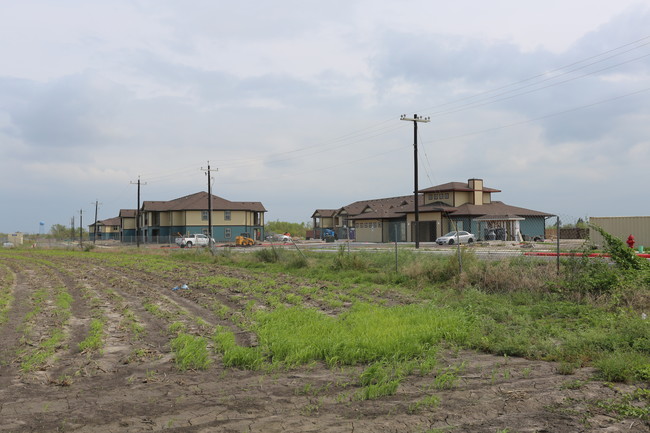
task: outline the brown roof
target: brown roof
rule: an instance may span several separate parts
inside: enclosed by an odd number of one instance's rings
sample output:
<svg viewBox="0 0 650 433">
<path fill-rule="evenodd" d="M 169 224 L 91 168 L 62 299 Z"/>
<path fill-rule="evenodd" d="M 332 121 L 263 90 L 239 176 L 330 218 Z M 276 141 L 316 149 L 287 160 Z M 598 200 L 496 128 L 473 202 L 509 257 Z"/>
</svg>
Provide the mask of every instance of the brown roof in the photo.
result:
<svg viewBox="0 0 650 433">
<path fill-rule="evenodd" d="M 442 184 L 417 191 L 421 193 L 434 192 L 464 191 L 467 192 L 474 191 L 475 190 L 469 187 L 468 183 L 464 182 L 447 182 L 449 183 Z M 490 188 L 483 186 L 482 191 L 487 192 L 501 192 L 501 190 Z"/>
<path fill-rule="evenodd" d="M 168 201 L 144 201 L 142 207 L 143 211 L 170 211 L 193 210 L 208 210 L 208 192 L 199 192 L 194 194 L 189 195 Z M 213 210 L 245 210 L 261 212 L 267 212 L 261 202 L 233 202 L 217 196 L 213 195 L 211 197 Z"/>
<path fill-rule="evenodd" d="M 503 215 L 512 215 L 525 217 L 528 216 L 550 217 L 555 215 L 529 209 L 518 207 L 508 205 L 500 201 L 494 201 L 491 203 L 480 205 L 464 204 L 456 208 L 456 209 L 452 214 L 453 217 L 462 216 L 483 216 L 488 215 L 492 216 Z"/>
<path fill-rule="evenodd" d="M 121 218 L 119 217 L 115 217 L 107 219 L 106 219 L 99 221 L 98 220 L 98 225 L 111 226 L 117 226 L 121 225 Z"/>
<path fill-rule="evenodd" d="M 406 213 L 414 211 L 414 199 L 412 195 L 408 196 L 402 196 L 378 199 L 359 201 L 343 207 L 337 212 L 342 213 L 347 213 L 350 219 L 356 220 L 365 219 L 381 219 L 398 218 L 403 217 Z M 420 195 L 418 197 L 420 206 L 423 206 L 424 197 Z"/>
<path fill-rule="evenodd" d="M 312 214 L 311 218 L 313 218 L 317 216 L 322 217 L 332 217 L 336 214 L 337 210 L 338 209 L 318 209 Z"/>
<path fill-rule="evenodd" d="M 413 203 L 413 196 L 400 196 L 396 197 L 358 201 L 342 207 L 338 211 L 338 213 L 346 213 L 350 216 L 356 216 L 362 213 L 369 208 L 375 211 L 394 209 Z"/>
<path fill-rule="evenodd" d="M 136 216 L 136 210 L 134 209 L 121 209 L 119 213 L 119 217 L 124 218 L 135 218 Z"/>
</svg>

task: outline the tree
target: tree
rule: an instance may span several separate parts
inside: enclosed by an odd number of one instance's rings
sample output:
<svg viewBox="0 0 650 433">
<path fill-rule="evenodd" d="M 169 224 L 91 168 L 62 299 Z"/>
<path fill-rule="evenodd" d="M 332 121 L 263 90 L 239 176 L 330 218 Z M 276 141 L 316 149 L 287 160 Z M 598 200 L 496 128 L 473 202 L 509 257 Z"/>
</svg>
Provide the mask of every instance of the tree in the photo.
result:
<svg viewBox="0 0 650 433">
<path fill-rule="evenodd" d="M 56 224 L 51 227 L 50 231 L 50 235 L 54 238 L 58 240 L 61 240 L 66 239 L 70 237 L 70 229 L 67 227 L 61 224 Z"/>
<path fill-rule="evenodd" d="M 308 228 L 308 224 L 304 222 L 300 223 L 282 222 L 278 220 L 269 222 L 265 226 L 265 232 L 270 233 L 284 233 L 289 232 L 293 236 L 302 237 L 306 237 L 306 231 Z"/>
</svg>

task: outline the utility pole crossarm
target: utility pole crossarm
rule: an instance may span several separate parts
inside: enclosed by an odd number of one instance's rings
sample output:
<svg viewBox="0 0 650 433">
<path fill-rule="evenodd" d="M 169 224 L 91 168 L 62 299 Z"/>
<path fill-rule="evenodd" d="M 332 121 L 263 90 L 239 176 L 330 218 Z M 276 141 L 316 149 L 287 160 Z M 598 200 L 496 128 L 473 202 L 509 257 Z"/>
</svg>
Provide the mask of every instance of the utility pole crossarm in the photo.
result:
<svg viewBox="0 0 650 433">
<path fill-rule="evenodd" d="M 400 120 L 407 121 L 412 121 L 414 126 L 414 195 L 415 217 L 413 235 L 415 242 L 415 248 L 419 249 L 419 214 L 418 185 L 418 164 L 417 135 L 418 137 L 417 129 L 417 125 L 419 122 L 424 123 L 430 122 L 430 117 L 419 117 L 416 113 L 411 119 L 404 114 L 400 116 Z"/>
<path fill-rule="evenodd" d="M 416 114 L 411 118 L 405 116 L 407 115 L 404 114 L 400 116 L 400 120 L 427 123 L 431 122 L 430 121 L 430 117 L 420 117 Z"/>
</svg>

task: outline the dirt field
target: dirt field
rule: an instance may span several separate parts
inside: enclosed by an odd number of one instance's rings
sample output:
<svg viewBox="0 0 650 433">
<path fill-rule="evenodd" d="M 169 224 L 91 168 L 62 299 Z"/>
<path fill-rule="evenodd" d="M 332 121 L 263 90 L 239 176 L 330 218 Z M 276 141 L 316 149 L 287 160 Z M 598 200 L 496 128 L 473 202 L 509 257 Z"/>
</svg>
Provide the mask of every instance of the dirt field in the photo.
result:
<svg viewBox="0 0 650 433">
<path fill-rule="evenodd" d="M 0 326 L 0 432 L 144 432 L 165 430 L 172 432 L 609 432 L 650 432 L 649 422 L 628 418 L 619 419 L 595 403 L 618 397 L 632 388 L 622 384 L 608 384 L 594 380 L 591 369 L 581 369 L 570 375 L 560 375 L 555 364 L 462 351 L 441 353 L 440 365 L 458 367 L 459 380 L 447 389 L 434 388 L 435 375 L 411 376 L 401 384 L 395 395 L 374 400 L 358 401 L 352 398 L 363 366 L 330 369 L 320 363 L 289 371 L 255 372 L 224 368 L 217 353 L 207 371 L 178 371 L 168 344 L 173 337 L 168 328 L 172 321 L 182 321 L 193 334 L 208 336 L 215 325 L 224 325 L 235 331 L 239 345 L 256 345 L 256 337 L 239 328 L 236 313 L 245 309 L 249 296 L 231 287 L 215 291 L 200 283 L 208 276 L 225 276 L 247 280 L 265 277 L 214 265 L 187 264 L 179 269 L 142 270 L 135 264 L 121 263 L 108 254 L 50 255 L 0 255 L 0 275 L 13 275 L 13 299 L 6 323 Z M 26 356 L 48 338 L 61 319 L 50 301 L 34 314 L 35 295 L 39 290 L 49 293 L 63 287 L 73 297 L 70 314 L 63 327 L 65 338 L 37 371 L 23 372 L 20 368 Z M 79 351 L 79 342 L 87 337 L 92 317 L 105 317 L 104 346 L 101 351 Z M 286 287 L 300 287 L 308 283 L 286 276 L 267 276 Z M 229 306 L 230 315 L 217 314 L 216 304 Z M 416 403 L 434 396 L 439 403 L 420 406 Z M 188 283 L 190 290 L 170 290 L 182 283 Z M 389 302 L 409 302 L 397 294 Z"/>
</svg>

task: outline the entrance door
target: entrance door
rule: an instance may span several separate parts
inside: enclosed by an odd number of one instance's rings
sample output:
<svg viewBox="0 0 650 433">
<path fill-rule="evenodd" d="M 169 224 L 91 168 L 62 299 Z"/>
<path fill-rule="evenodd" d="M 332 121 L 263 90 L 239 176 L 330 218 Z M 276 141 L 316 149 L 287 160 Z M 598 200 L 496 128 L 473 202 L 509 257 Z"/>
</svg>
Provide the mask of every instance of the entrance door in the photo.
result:
<svg viewBox="0 0 650 433">
<path fill-rule="evenodd" d="M 436 238 L 436 221 L 419 221 L 418 229 L 418 237 L 420 242 L 435 242 Z M 414 236 L 415 233 L 415 222 L 412 222 L 411 229 Z"/>
</svg>

